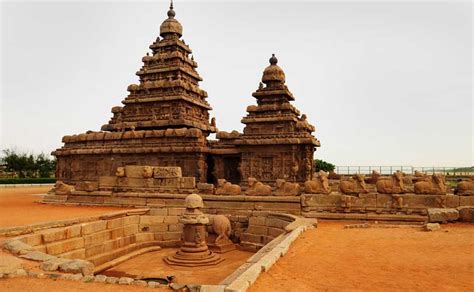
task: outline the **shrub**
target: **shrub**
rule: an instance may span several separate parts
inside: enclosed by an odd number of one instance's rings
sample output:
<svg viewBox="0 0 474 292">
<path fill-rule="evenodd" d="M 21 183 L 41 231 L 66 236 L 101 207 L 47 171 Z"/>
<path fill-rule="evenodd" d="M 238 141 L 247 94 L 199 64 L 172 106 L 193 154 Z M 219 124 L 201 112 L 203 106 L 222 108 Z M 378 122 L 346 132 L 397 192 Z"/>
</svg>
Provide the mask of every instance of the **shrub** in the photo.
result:
<svg viewBox="0 0 474 292">
<path fill-rule="evenodd" d="M 335 167 L 335 165 L 325 161 L 318 159 L 317 158 L 314 162 L 315 167 L 315 171 L 319 171 L 322 170 L 327 172 L 334 171 Z"/>
</svg>

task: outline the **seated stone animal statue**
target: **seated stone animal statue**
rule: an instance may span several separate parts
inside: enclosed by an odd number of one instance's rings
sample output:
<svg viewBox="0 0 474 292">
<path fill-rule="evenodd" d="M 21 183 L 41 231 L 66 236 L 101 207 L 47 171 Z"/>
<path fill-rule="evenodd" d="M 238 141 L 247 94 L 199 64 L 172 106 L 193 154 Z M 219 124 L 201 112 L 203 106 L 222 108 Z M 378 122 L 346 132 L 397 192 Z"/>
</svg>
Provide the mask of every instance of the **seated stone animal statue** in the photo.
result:
<svg viewBox="0 0 474 292">
<path fill-rule="evenodd" d="M 414 185 L 414 190 L 416 194 L 424 194 L 441 195 L 445 195 L 446 191 L 445 176 L 441 174 L 433 174 L 430 180 L 425 180 L 416 182 Z"/>
<path fill-rule="evenodd" d="M 73 190 L 74 192 L 74 186 L 70 185 L 67 184 L 62 181 L 58 180 L 59 181 L 56 181 L 54 188 L 54 193 L 58 195 L 70 195 Z"/>
<path fill-rule="evenodd" d="M 406 193 L 406 190 L 404 186 L 403 176 L 403 172 L 397 171 L 392 176 L 388 177 L 381 177 L 377 180 L 376 185 L 376 189 L 378 193 L 387 194 L 395 194 Z"/>
<path fill-rule="evenodd" d="M 351 195 L 357 195 L 361 193 L 368 193 L 368 191 L 365 182 L 365 176 L 361 174 L 357 174 L 352 177 L 348 179 L 341 179 L 339 183 L 339 188 L 341 193 Z"/>
<path fill-rule="evenodd" d="M 246 195 L 253 196 L 265 196 L 272 195 L 272 188 L 268 185 L 259 182 L 256 178 L 250 177 L 248 179 L 248 188 L 245 193 Z"/>
<path fill-rule="evenodd" d="M 474 195 L 474 180 L 472 179 L 468 179 L 470 180 L 463 180 L 459 182 L 458 182 L 457 186 L 454 191 L 455 194 L 460 195 Z"/>
<path fill-rule="evenodd" d="M 278 196 L 298 196 L 300 193 L 300 187 L 298 183 L 295 183 L 287 182 L 283 179 L 277 179 L 276 182 L 276 188 L 275 195 Z"/>
<path fill-rule="evenodd" d="M 123 167 L 118 167 L 116 171 L 115 176 L 120 177 L 125 177 L 125 168 Z"/>
<path fill-rule="evenodd" d="M 212 232 L 216 234 L 217 236 L 215 243 L 217 245 L 222 242 L 228 242 L 231 234 L 231 225 L 230 221 L 226 216 L 222 215 L 208 215 L 210 222 L 209 222 L 212 228 Z"/>
<path fill-rule="evenodd" d="M 374 184 L 376 183 L 378 179 L 381 175 L 378 171 L 374 170 L 373 169 L 371 176 L 371 177 L 365 179 L 365 182 L 368 184 Z"/>
<path fill-rule="evenodd" d="M 304 185 L 304 192 L 310 194 L 329 194 L 331 191 L 329 186 L 328 177 L 328 173 L 324 172 L 325 171 L 320 170 L 317 175 L 313 175 L 313 179 L 309 181 L 306 181 Z"/>
<path fill-rule="evenodd" d="M 215 193 L 217 195 L 240 195 L 241 193 L 241 187 L 238 185 L 228 182 L 224 179 L 218 179 L 217 186 Z"/>
</svg>

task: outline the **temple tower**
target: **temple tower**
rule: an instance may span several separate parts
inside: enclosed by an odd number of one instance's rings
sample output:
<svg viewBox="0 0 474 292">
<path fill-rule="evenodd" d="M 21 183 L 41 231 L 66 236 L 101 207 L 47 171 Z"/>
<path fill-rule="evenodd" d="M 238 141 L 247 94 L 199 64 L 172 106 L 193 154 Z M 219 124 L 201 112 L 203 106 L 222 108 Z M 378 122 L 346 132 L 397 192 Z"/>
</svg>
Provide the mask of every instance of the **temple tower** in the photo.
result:
<svg viewBox="0 0 474 292">
<path fill-rule="evenodd" d="M 142 59 L 143 65 L 140 70 L 136 73 L 139 77 L 139 84 L 132 84 L 128 86 L 129 95 L 122 102 L 124 107 L 116 107 L 112 109 L 113 116 L 109 123 L 101 127 L 105 131 L 121 131 L 130 129 L 139 130 L 177 128 L 196 128 L 201 130 L 206 136 L 215 131 L 215 126 L 210 124 L 208 111 L 212 109 L 206 100 L 207 92 L 199 88 L 198 82 L 203 80 L 196 71 L 197 64 L 191 54 L 192 50 L 181 38 L 183 29 L 181 24 L 176 20 L 172 1 L 167 14 L 168 18 L 160 25 L 160 36 L 150 46 L 152 54 L 147 53 Z"/>
<path fill-rule="evenodd" d="M 238 146 L 241 153 L 241 162 L 240 169 L 242 178 L 245 182 L 248 177 L 254 177 L 263 182 L 272 183 L 279 178 L 291 181 L 303 182 L 311 178 L 313 170 L 313 155 L 316 147 L 320 147 L 320 143 L 312 134 L 315 130 L 314 126 L 310 125 L 306 119 L 306 115 L 302 114 L 289 102 L 294 101 L 294 97 L 285 84 L 285 73 L 277 64 L 278 60 L 273 54 L 269 61 L 270 65 L 264 70 L 259 88 L 252 95 L 257 99 L 257 105 L 247 106 L 248 115 L 241 120 L 246 125 L 242 134 L 234 143 Z"/>
<path fill-rule="evenodd" d="M 142 58 L 143 65 L 136 74 L 139 78 L 139 84 L 128 85 L 129 95 L 122 101 L 123 106 L 112 107 L 113 116 L 107 124 L 103 125 L 100 132 L 89 131 L 82 134 L 63 137 L 64 146 L 52 153 L 57 159 L 56 179 L 73 184 L 80 181 L 97 181 L 102 176 L 114 175 L 117 168 L 129 165 L 180 166 L 185 177 L 195 177 L 197 182 L 207 182 L 207 163 L 209 150 L 208 135 L 216 131 L 215 123 L 209 120 L 209 110 L 212 109 L 206 100 L 208 94 L 197 85 L 202 79 L 196 71 L 197 64 L 191 55 L 192 50 L 181 38 L 183 30 L 182 26 L 175 17 L 172 1 L 166 18 L 160 26 L 160 36 L 150 46 L 151 52 Z"/>
</svg>

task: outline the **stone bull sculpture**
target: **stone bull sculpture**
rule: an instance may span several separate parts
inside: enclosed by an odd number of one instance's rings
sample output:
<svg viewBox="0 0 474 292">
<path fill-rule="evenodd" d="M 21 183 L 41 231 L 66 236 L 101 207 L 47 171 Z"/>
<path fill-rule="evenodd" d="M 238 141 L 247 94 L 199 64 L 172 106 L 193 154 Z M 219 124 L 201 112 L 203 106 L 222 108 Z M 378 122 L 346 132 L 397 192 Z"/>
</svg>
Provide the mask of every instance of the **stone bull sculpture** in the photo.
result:
<svg viewBox="0 0 474 292">
<path fill-rule="evenodd" d="M 419 181 L 414 184 L 414 190 L 416 194 L 426 194 L 441 195 L 445 195 L 446 193 L 445 176 L 441 174 L 432 174 L 431 179 Z"/>
<path fill-rule="evenodd" d="M 260 182 L 256 179 L 252 177 L 248 177 L 248 188 L 245 194 L 251 196 L 265 196 L 272 195 L 272 188 L 268 185 L 266 185 Z"/>
<path fill-rule="evenodd" d="M 474 180 L 470 179 L 471 180 L 465 180 L 458 182 L 457 186 L 454 191 L 455 194 L 460 195 L 474 195 Z"/>
<path fill-rule="evenodd" d="M 339 184 L 339 188 L 341 192 L 341 193 L 345 194 L 356 195 L 360 193 L 368 193 L 365 182 L 365 178 L 364 175 L 358 174 L 354 175 L 356 176 L 343 180 L 342 177 Z"/>
<path fill-rule="evenodd" d="M 317 193 L 325 194 L 329 194 L 331 191 L 329 185 L 328 179 L 328 175 L 327 173 L 323 171 L 319 171 L 317 176 L 315 175 L 312 180 L 308 181 L 305 182 L 304 187 L 304 192 L 310 194 L 319 194 Z"/>
<path fill-rule="evenodd" d="M 241 193 L 241 187 L 238 185 L 236 185 L 226 181 L 225 179 L 218 179 L 217 186 L 215 193 L 217 195 L 240 195 Z"/>
<path fill-rule="evenodd" d="M 395 194 L 406 193 L 406 190 L 404 186 L 403 176 L 402 172 L 397 171 L 390 177 L 379 177 L 379 178 L 376 183 L 376 188 L 378 193 L 387 194 Z"/>
<path fill-rule="evenodd" d="M 215 239 L 215 244 L 219 244 L 222 241 L 228 241 L 231 234 L 231 225 L 230 221 L 226 216 L 222 215 L 209 215 L 209 217 L 212 229 L 212 232 L 216 234 L 217 236 L 216 241 Z"/>
<path fill-rule="evenodd" d="M 278 196 L 298 196 L 300 193 L 300 187 L 298 183 L 295 183 L 287 182 L 283 179 L 277 179 L 276 182 L 276 190 L 275 195 Z"/>
</svg>

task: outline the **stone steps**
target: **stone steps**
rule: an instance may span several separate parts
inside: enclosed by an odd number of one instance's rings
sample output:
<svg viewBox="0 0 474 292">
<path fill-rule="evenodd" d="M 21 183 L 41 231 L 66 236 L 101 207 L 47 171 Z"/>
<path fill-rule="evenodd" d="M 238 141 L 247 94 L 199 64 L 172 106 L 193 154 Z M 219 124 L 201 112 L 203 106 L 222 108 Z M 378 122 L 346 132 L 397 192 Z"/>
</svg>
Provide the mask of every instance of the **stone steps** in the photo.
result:
<svg viewBox="0 0 474 292">
<path fill-rule="evenodd" d="M 116 249 L 86 258 L 86 259 L 94 264 L 94 266 L 99 266 L 118 258 L 124 256 L 133 252 L 140 249 L 153 246 L 157 246 L 161 243 L 158 241 L 149 241 L 147 242 L 133 243 L 121 248 Z"/>
</svg>

